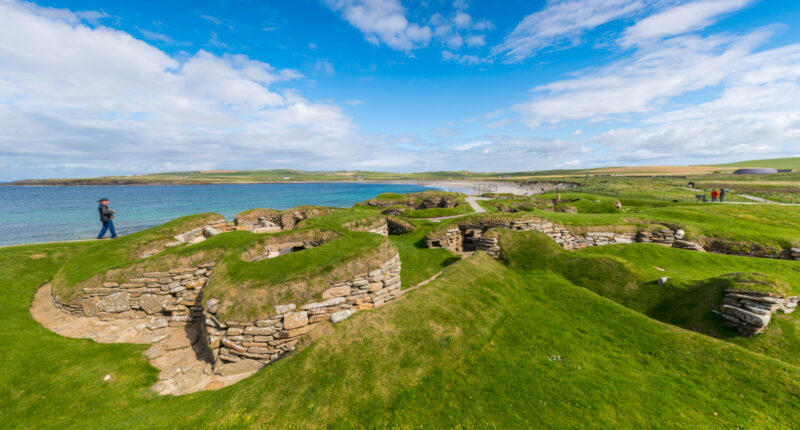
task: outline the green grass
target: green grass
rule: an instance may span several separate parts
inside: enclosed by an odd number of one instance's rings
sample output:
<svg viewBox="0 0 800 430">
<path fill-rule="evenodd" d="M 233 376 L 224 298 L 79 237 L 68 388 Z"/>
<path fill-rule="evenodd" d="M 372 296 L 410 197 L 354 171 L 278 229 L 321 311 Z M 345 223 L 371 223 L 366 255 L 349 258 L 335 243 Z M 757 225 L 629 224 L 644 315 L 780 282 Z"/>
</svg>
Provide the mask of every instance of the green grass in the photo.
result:
<svg viewBox="0 0 800 430">
<path fill-rule="evenodd" d="M 403 289 L 414 286 L 438 273 L 445 267 L 459 260 L 459 257 L 444 249 L 428 249 L 425 245 L 425 236 L 435 226 L 429 223 L 416 222 L 417 228 L 414 232 L 401 235 L 390 236 L 390 240 L 398 249 L 401 257 L 402 265 L 401 276 Z"/>
<path fill-rule="evenodd" d="M 452 208 L 436 208 L 412 210 L 406 212 L 401 216 L 408 218 L 416 219 L 423 218 L 434 218 L 469 214 L 474 212 L 471 206 L 466 203 L 462 203 L 457 206 Z"/>
<path fill-rule="evenodd" d="M 766 159 L 745 161 L 725 164 L 720 164 L 717 166 L 726 167 L 751 167 L 764 168 L 787 169 L 796 169 L 800 170 L 800 157 L 792 157 L 790 158 Z"/>
<path fill-rule="evenodd" d="M 797 417 L 800 368 L 705 336 L 664 325 L 569 282 L 555 273 L 512 262 L 510 268 L 481 254 L 449 266 L 441 278 L 387 307 L 360 313 L 332 329 L 313 344 L 233 386 L 221 390 L 178 397 L 158 397 L 146 388 L 156 381 L 156 371 L 148 365 L 138 345 L 97 344 L 90 341 L 62 338 L 45 330 L 31 319 L 27 307 L 34 290 L 54 273 L 70 252 L 80 249 L 81 244 L 0 249 L 0 304 L 4 313 L 5 364 L 0 372 L 0 386 L 7 395 L 0 398 L 0 414 L 6 428 L 377 428 L 585 428 L 587 423 L 600 428 L 792 428 Z M 28 255 L 44 251 L 49 254 L 31 269 Z M 102 382 L 104 374 L 113 374 L 112 383 Z"/>
<path fill-rule="evenodd" d="M 243 231 L 230 232 L 212 237 L 199 244 L 170 248 L 148 259 L 132 258 L 141 248 L 171 237 L 176 233 L 207 219 L 209 215 L 180 218 L 170 223 L 115 240 L 92 243 L 66 263 L 54 276 L 53 285 L 57 294 L 65 301 L 78 294 L 84 286 L 97 286 L 102 278 L 122 280 L 137 276 L 143 271 L 158 271 L 177 266 L 188 266 L 216 260 L 217 264 L 203 299 L 220 298 L 224 304 L 219 313 L 221 317 L 238 320 L 252 320 L 272 314 L 274 304 L 305 303 L 320 299 L 331 280 L 342 280 L 377 268 L 397 253 L 396 249 L 386 238 L 367 232 L 351 231 L 343 226 L 375 218 L 375 210 L 355 208 L 345 211 L 340 210 L 302 221 L 295 230 L 272 234 L 255 234 Z M 242 256 L 265 239 L 286 237 L 286 241 L 294 241 L 291 236 L 304 233 L 337 232 L 339 237 L 317 247 L 261 261 L 247 261 Z"/>
<path fill-rule="evenodd" d="M 445 250 L 424 248 L 424 237 L 432 231 L 475 217 L 514 218 L 519 214 L 492 213 L 433 223 L 415 220 L 415 232 L 386 238 L 370 233 L 350 231 L 343 226 L 365 223 L 377 215 L 375 208 L 357 207 L 302 221 L 296 231 L 264 235 L 232 231 L 196 245 L 170 249 L 151 259 L 127 261 L 140 246 L 172 234 L 187 218 L 115 241 L 21 246 L 0 249 L 0 310 L 3 316 L 4 365 L 0 370 L 0 417 L 4 428 L 460 428 L 794 428 L 800 407 L 800 313 L 775 316 L 764 334 L 742 339 L 709 311 L 719 306 L 729 273 L 761 273 L 782 292 L 800 294 L 800 267 L 797 262 L 700 253 L 646 244 L 614 245 L 567 252 L 539 233 L 497 230 L 502 248 L 502 262 L 480 253 L 462 260 Z M 385 250 L 398 251 L 403 263 L 402 282 L 405 289 L 443 271 L 442 276 L 390 305 L 360 313 L 319 333 L 315 341 L 232 387 L 177 397 L 161 397 L 149 390 L 158 374 L 141 353 L 146 346 L 61 338 L 32 320 L 28 308 L 35 289 L 54 278 L 78 283 L 106 270 L 172 259 L 214 256 L 220 262 L 204 295 L 225 294 L 238 300 L 229 315 L 253 317 L 277 301 L 298 299 L 297 292 L 261 287 L 322 279 L 352 261 L 383 260 Z M 785 245 L 800 228 L 797 209 L 782 207 L 709 205 L 623 199 L 624 212 L 613 207 L 614 197 L 562 192 L 562 199 L 577 198 L 582 214 L 536 211 L 525 214 L 550 218 L 580 228 L 613 225 L 623 229 L 658 228 L 652 222 L 683 226 L 693 236 L 722 232 L 732 238 Z M 265 240 L 325 232 L 336 238 L 320 246 L 260 262 L 246 263 L 241 255 Z M 661 287 L 654 281 L 663 275 L 671 279 Z"/>
<path fill-rule="evenodd" d="M 209 220 L 224 219 L 221 215 L 213 213 L 207 213 L 178 218 L 163 225 L 129 235 L 119 237 L 111 241 L 99 241 L 86 244 L 83 250 L 60 269 L 53 282 L 56 292 L 63 296 L 66 300 L 73 296 L 80 285 L 91 278 L 110 269 L 131 264 L 131 261 L 139 260 L 144 250 L 163 250 L 166 243 L 175 240 L 172 236 L 207 224 Z M 173 252 L 184 247 L 180 246 L 173 248 Z"/>
<path fill-rule="evenodd" d="M 575 214 L 541 211 L 524 212 L 525 215 L 546 218 L 568 226 L 637 225 L 652 223 L 661 223 L 686 230 L 690 237 L 702 241 L 708 238 L 718 238 L 733 242 L 745 242 L 787 249 L 800 243 L 800 207 L 794 206 L 760 205 L 733 205 L 690 203 L 673 203 L 651 200 L 619 199 L 624 206 L 621 212 L 612 205 L 618 199 L 583 193 L 562 193 L 562 200 L 581 199 L 567 204 L 578 207 L 579 213 Z"/>
<path fill-rule="evenodd" d="M 724 326 L 720 318 L 712 313 L 710 309 L 720 309 L 724 288 L 737 288 L 737 283 L 725 274 L 740 273 L 736 278 L 753 278 L 745 273 L 762 273 L 768 285 L 747 285 L 739 288 L 754 290 L 766 290 L 792 295 L 800 295 L 800 267 L 796 262 L 700 253 L 649 244 L 618 245 L 586 248 L 576 252 L 566 252 L 549 239 L 538 233 L 514 233 L 499 230 L 505 260 L 526 270 L 548 271 L 556 273 L 574 283 L 655 319 L 722 339 L 795 365 L 800 365 L 800 314 L 777 314 L 765 334 L 743 339 L 732 329 Z M 667 285 L 660 285 L 655 281 L 660 277 L 670 277 Z"/>
</svg>

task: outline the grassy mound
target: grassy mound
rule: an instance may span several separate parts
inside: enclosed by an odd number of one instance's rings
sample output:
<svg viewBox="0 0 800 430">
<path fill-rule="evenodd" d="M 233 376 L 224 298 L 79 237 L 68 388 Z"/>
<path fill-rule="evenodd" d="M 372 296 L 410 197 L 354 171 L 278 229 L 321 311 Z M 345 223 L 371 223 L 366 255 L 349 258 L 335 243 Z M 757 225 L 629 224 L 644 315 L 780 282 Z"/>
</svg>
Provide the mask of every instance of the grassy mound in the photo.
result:
<svg viewBox="0 0 800 430">
<path fill-rule="evenodd" d="M 467 203 L 463 194 L 455 192 L 435 191 L 426 191 L 419 193 L 400 194 L 392 193 L 383 193 L 374 198 L 361 203 L 359 205 L 381 208 L 386 214 L 403 216 L 409 218 L 430 218 L 468 214 L 474 211 Z"/>
<path fill-rule="evenodd" d="M 172 427 L 255 428 L 271 427 L 326 428 L 426 427 L 431 428 L 583 428 L 589 423 L 604 428 L 792 428 L 799 412 L 800 368 L 714 339 L 659 323 L 571 283 L 557 274 L 514 263 L 508 267 L 481 254 L 449 266 L 442 277 L 390 306 L 358 314 L 321 335 L 311 345 L 230 388 L 178 397 L 158 397 L 147 389 L 158 377 L 140 353 L 144 345 L 106 344 L 60 337 L 35 324 L 26 308 L 32 293 L 82 244 L 66 244 L 0 250 L 0 304 L 5 314 L 6 329 L 1 333 L 7 362 L 0 371 L 0 385 L 8 395 L 0 398 L 0 408 L 6 428 L 151 428 Z M 30 266 L 31 254 L 47 254 Z M 110 382 L 102 381 L 105 374 L 113 375 Z"/>
<path fill-rule="evenodd" d="M 657 320 L 724 340 L 796 365 L 800 365 L 800 314 L 776 314 L 766 332 L 751 338 L 741 338 L 736 331 L 726 326 L 710 309 L 719 309 L 726 288 L 738 288 L 792 295 L 800 295 L 800 273 L 795 262 L 698 253 L 648 244 L 616 245 L 588 248 L 577 251 L 565 251 L 540 233 L 498 230 L 502 249 L 502 259 L 512 267 L 527 271 L 545 271 L 557 274 L 573 283 Z M 666 285 L 660 285 L 655 281 L 660 277 L 670 277 Z"/>
<path fill-rule="evenodd" d="M 146 271 L 160 271 L 172 267 L 190 266 L 215 260 L 217 264 L 204 294 L 205 300 L 214 297 L 222 300 L 220 317 L 236 320 L 251 320 L 272 314 L 274 305 L 288 303 L 304 303 L 320 299 L 323 291 L 329 287 L 329 283 L 374 270 L 397 254 L 397 249 L 388 239 L 372 233 L 350 230 L 359 226 L 372 224 L 377 218 L 373 210 L 355 209 L 346 211 L 312 207 L 301 207 L 281 212 L 285 214 L 302 213 L 302 217 L 311 216 L 297 223 L 296 229 L 272 234 L 255 234 L 244 231 L 229 232 L 212 237 L 198 244 L 170 248 L 152 257 L 141 259 L 134 259 L 141 247 L 204 223 L 216 214 L 210 214 L 181 218 L 165 225 L 111 241 L 103 241 L 86 247 L 59 270 L 52 283 L 57 295 L 65 302 L 79 293 L 84 286 L 99 286 L 101 279 L 122 281 Z M 320 246 L 270 259 L 251 261 L 253 256 L 270 244 L 297 241 L 301 239 L 320 239 Z M 264 216 L 265 211 L 260 209 L 248 213 L 254 216 Z"/>
<path fill-rule="evenodd" d="M 58 272 L 54 277 L 52 283 L 55 290 L 64 300 L 68 300 L 78 294 L 81 288 L 96 282 L 98 278 L 109 270 L 135 264 L 144 254 L 159 253 L 166 249 L 166 243 L 174 241 L 174 236 L 187 231 L 204 226 L 213 221 L 225 219 L 220 215 L 215 213 L 206 213 L 178 218 L 163 225 L 129 235 L 119 237 L 110 241 L 98 241 L 87 246 L 78 254 L 72 257 Z M 169 249 L 173 253 L 186 248 L 188 246 L 180 246 Z"/>
</svg>

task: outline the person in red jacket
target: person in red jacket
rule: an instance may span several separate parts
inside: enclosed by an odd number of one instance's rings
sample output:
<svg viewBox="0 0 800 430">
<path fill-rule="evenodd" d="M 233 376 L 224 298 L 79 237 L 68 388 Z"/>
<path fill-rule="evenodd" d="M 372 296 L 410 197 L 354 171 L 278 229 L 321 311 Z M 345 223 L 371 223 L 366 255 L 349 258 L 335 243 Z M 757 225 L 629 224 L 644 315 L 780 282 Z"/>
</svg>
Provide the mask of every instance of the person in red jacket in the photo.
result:
<svg viewBox="0 0 800 430">
<path fill-rule="evenodd" d="M 712 200 L 712 202 L 717 202 L 720 194 L 718 190 L 716 189 L 714 189 L 711 194 Z"/>
</svg>

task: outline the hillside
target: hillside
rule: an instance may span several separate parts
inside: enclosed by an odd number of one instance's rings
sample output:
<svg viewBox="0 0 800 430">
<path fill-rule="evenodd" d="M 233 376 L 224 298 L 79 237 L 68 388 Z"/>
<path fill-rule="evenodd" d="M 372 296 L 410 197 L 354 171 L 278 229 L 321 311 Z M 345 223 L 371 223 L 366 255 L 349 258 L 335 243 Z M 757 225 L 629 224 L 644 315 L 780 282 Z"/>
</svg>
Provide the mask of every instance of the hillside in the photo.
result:
<svg viewBox="0 0 800 430">
<path fill-rule="evenodd" d="M 193 226 L 212 215 L 193 216 L 112 242 L 35 245 L 0 249 L 0 308 L 4 313 L 5 366 L 0 371 L 0 387 L 9 394 L 0 399 L 0 412 L 7 428 L 264 428 L 332 428 L 418 427 L 439 428 L 585 428 L 587 423 L 604 428 L 791 428 L 799 412 L 800 377 L 798 315 L 778 316 L 763 335 L 743 339 L 709 312 L 720 303 L 723 284 L 711 281 L 731 272 L 760 272 L 796 295 L 800 281 L 795 261 L 707 254 L 646 244 L 608 245 L 567 252 L 541 233 L 498 231 L 503 253 L 498 261 L 481 252 L 462 259 L 446 250 L 425 248 L 425 236 L 438 228 L 435 223 L 410 220 L 407 231 L 387 238 L 402 260 L 402 285 L 406 290 L 444 269 L 436 280 L 411 291 L 391 305 L 360 312 L 334 326 L 324 325 L 295 351 L 233 386 L 181 396 L 158 396 L 149 389 L 160 377 L 142 353 L 146 345 L 102 344 L 57 336 L 32 320 L 28 307 L 35 290 L 55 277 L 66 288 L 104 270 L 118 270 L 148 261 L 185 260 L 189 255 L 214 255 L 224 276 L 212 277 L 217 293 L 225 286 L 250 285 L 250 290 L 228 291 L 223 297 L 245 297 L 248 303 L 258 300 L 257 270 L 268 269 L 270 277 L 312 276 L 332 270 L 317 260 L 344 262 L 358 254 L 373 255 L 385 238 L 365 232 L 380 209 L 359 208 L 314 214 L 294 230 L 275 233 L 229 232 L 195 244 L 180 245 L 140 260 L 136 244 L 159 243 L 186 223 Z M 684 204 L 625 201 L 636 221 L 611 213 L 607 201 L 584 196 L 579 214 L 536 212 L 579 229 L 618 223 L 634 226 L 651 216 L 703 233 L 704 223 L 734 225 L 727 217 L 745 220 L 747 214 Z M 243 260 L 253 246 L 328 230 L 334 235 L 317 247 L 257 263 Z M 732 232 L 734 238 L 753 239 L 788 214 L 778 211 L 758 229 L 748 224 Z M 777 228 L 767 243 L 791 242 L 795 230 Z M 286 217 L 278 211 L 258 210 L 245 212 Z M 664 286 L 654 283 L 659 276 L 671 277 Z M 500 219 L 520 214 L 489 215 Z"/>
<path fill-rule="evenodd" d="M 744 167 L 761 168 L 790 169 L 796 169 L 800 170 L 800 157 L 793 157 L 789 158 L 767 159 L 745 161 L 716 165 L 718 166 L 744 168 Z"/>
</svg>

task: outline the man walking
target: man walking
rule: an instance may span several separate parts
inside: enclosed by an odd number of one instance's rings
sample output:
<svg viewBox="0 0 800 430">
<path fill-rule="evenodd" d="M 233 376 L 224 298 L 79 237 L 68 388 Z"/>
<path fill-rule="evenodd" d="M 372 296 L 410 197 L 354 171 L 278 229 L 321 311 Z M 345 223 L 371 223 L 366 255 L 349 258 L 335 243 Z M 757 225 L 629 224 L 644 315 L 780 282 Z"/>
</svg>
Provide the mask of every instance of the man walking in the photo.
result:
<svg viewBox="0 0 800 430">
<path fill-rule="evenodd" d="M 109 201 L 108 198 L 102 198 L 97 202 L 99 203 L 98 210 L 100 215 L 100 219 L 103 225 L 101 230 L 96 239 L 102 239 L 106 232 L 106 231 L 110 230 L 112 240 L 117 237 L 117 236 L 113 222 L 114 210 L 109 209 L 108 205 Z"/>
</svg>

